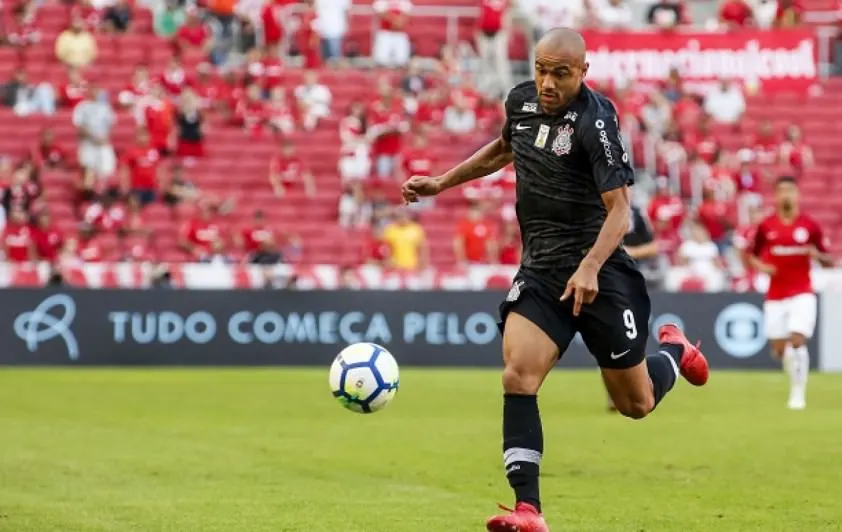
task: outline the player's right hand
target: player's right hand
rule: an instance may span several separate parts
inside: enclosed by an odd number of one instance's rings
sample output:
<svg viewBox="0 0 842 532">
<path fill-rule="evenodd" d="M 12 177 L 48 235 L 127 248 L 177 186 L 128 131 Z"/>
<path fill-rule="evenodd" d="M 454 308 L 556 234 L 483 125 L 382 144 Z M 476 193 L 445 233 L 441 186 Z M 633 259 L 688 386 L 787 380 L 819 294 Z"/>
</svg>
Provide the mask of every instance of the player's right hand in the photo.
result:
<svg viewBox="0 0 842 532">
<path fill-rule="evenodd" d="M 757 265 L 757 269 L 762 273 L 764 273 L 768 275 L 774 275 L 777 271 L 775 267 L 769 264 L 765 263 L 760 263 L 758 264 Z"/>
<path fill-rule="evenodd" d="M 434 196 L 438 194 L 443 190 L 442 181 L 441 177 L 431 176 L 413 176 L 402 185 L 401 191 L 403 198 L 406 203 L 413 203 L 418 201 L 420 197 L 430 196 Z"/>
</svg>

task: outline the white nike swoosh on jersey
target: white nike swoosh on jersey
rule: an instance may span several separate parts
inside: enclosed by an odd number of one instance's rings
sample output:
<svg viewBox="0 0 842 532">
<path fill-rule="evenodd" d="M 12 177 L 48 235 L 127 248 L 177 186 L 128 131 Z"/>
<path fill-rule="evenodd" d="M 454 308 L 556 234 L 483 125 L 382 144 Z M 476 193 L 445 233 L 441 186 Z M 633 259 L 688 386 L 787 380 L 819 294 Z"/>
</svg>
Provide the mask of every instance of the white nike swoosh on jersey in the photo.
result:
<svg viewBox="0 0 842 532">
<path fill-rule="evenodd" d="M 531 129 L 531 126 L 526 126 L 519 124 L 517 125 L 516 125 L 515 129 L 519 131 L 522 130 L 526 130 Z"/>
<path fill-rule="evenodd" d="M 612 360 L 615 360 L 620 358 L 630 352 L 630 349 L 629 349 L 617 354 L 611 353 L 610 356 Z"/>
</svg>

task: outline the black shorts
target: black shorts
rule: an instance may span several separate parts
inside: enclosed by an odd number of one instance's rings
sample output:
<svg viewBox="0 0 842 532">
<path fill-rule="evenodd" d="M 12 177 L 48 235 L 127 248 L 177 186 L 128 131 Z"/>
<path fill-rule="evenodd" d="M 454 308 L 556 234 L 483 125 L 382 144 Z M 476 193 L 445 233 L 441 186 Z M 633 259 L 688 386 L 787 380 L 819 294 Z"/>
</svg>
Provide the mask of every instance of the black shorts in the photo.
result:
<svg viewBox="0 0 842 532">
<path fill-rule="evenodd" d="M 644 359 L 649 332 L 648 328 L 651 306 L 644 278 L 640 272 L 630 264 L 620 263 L 607 263 L 601 270 L 598 278 L 599 292 L 593 303 L 583 305 L 579 317 L 572 316 L 573 297 L 561 303 L 560 298 L 572 272 L 566 272 L 531 270 L 522 268 L 515 277 L 512 288 L 505 300 L 500 306 L 500 320 L 499 327 L 502 334 L 508 313 L 514 311 L 531 321 L 544 331 L 557 345 L 561 356 L 566 351 L 576 332 L 580 333 L 587 348 L 596 359 L 599 366 L 604 368 L 623 369 L 635 366 Z"/>
</svg>

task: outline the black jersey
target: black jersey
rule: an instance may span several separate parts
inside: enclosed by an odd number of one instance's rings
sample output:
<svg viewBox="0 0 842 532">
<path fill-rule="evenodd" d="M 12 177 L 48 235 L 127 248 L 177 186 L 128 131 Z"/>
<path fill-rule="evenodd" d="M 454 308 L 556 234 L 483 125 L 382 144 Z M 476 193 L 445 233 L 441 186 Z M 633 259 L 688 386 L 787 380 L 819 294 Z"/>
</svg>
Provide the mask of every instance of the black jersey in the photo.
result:
<svg viewBox="0 0 842 532">
<path fill-rule="evenodd" d="M 616 110 L 608 99 L 584 85 L 575 100 L 553 115 L 541 110 L 534 81 L 518 84 L 508 95 L 505 106 L 507 119 L 502 132 L 502 137 L 512 145 L 516 177 L 516 211 L 523 241 L 522 266 L 534 269 L 567 269 L 576 268 L 595 242 L 607 214 L 600 194 L 634 183 L 634 173 L 620 135 Z M 620 246 L 609 260 L 632 261 Z"/>
</svg>

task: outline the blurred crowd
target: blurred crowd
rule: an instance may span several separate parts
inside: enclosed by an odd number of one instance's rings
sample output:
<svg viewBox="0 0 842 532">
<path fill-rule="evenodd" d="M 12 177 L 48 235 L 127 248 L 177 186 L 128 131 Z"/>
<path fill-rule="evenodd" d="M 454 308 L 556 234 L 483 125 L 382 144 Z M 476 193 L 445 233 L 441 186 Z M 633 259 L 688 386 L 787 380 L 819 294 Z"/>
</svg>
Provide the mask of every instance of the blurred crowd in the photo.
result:
<svg viewBox="0 0 842 532">
<path fill-rule="evenodd" d="M 28 81 L 24 62 L 0 88 L 0 103 L 20 115 L 49 115 L 69 109 L 78 137 L 77 145 L 64 145 L 46 128 L 27 154 L 4 154 L 0 167 L 7 261 L 162 260 L 148 221 L 151 205 L 167 207 L 184 260 L 229 263 L 243 260 L 261 264 L 305 261 L 307 241 L 266 221 L 266 213 L 256 209 L 250 222 L 234 228 L 225 218 L 237 206 L 237 193 L 221 197 L 207 192 L 189 176 L 197 161 L 209 157 L 205 139 L 226 128 L 277 144 L 277 152 L 267 164 L 267 185 L 282 207 L 288 194 L 316 201 L 322 187 L 310 161 L 300 158 L 293 136 L 338 127 L 337 225 L 364 233 L 359 260 L 412 272 L 432 263 L 423 221 L 436 207 L 432 200 L 411 208 L 394 205 L 396 183 L 412 174 L 433 174 L 446 170 L 430 139 L 466 146 L 466 154 L 499 132 L 504 119 L 501 98 L 523 73 L 508 58 L 511 34 L 519 30 L 531 44 L 551 26 L 614 30 L 703 28 L 729 31 L 738 27 L 785 28 L 800 25 L 805 9 L 795 0 L 727 0 L 703 17 L 686 0 L 664 0 L 642 8 L 625 0 L 468 0 L 479 9 L 473 41 L 439 47 L 437 57 L 420 57 L 407 32 L 415 6 L 408 0 L 374 0 L 375 25 L 370 62 L 354 35 L 351 0 L 218 0 L 182 1 L 84 0 L 59 3 L 68 21 L 52 45 L 64 82 Z M 747 274 L 737 253 L 763 209 L 762 198 L 769 181 L 784 173 L 796 176 L 813 165 L 812 152 L 795 124 L 777 131 L 771 123 L 743 124 L 746 87 L 726 79 L 702 92 L 686 87 L 678 70 L 661 87 L 641 86 L 622 80 L 597 87 L 613 97 L 638 167 L 651 166 L 655 195 L 644 205 L 663 254 L 652 271 L 674 264 L 723 286 L 743 287 Z M 509 167 L 462 190 L 463 206 L 453 216 L 453 253 L 456 263 L 518 264 L 519 246 L 513 201 L 515 176 Z M 108 93 L 99 85 L 97 58 L 105 36 L 149 32 L 171 45 L 172 57 L 161 71 L 139 63 L 121 91 Z M 52 0 L 3 0 L 0 42 L 23 52 L 46 38 L 39 24 L 40 13 Z M 72 176 L 78 231 L 66 235 L 52 222 L 39 173 L 60 170 Z M 369 98 L 339 109 L 320 71 L 377 68 Z M 128 116 L 137 125 L 133 143 L 116 146 L 111 134 L 118 116 Z M 717 139 L 721 127 L 738 131 L 746 138 L 741 149 L 729 151 Z M 290 71 L 302 71 L 299 82 L 289 82 Z M 650 162 L 642 159 L 646 151 L 656 154 Z"/>
</svg>

